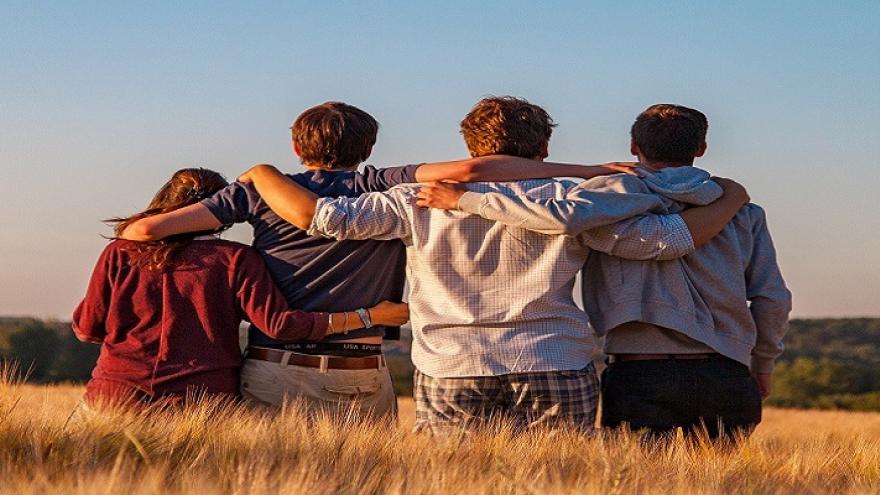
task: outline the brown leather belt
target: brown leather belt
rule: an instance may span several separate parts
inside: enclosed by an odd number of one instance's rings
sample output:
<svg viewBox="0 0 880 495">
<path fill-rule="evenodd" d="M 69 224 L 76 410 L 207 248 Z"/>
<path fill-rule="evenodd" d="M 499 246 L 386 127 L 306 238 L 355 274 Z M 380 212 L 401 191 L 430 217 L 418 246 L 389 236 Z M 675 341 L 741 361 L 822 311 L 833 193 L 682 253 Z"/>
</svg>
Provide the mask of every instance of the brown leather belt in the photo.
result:
<svg viewBox="0 0 880 495">
<path fill-rule="evenodd" d="M 718 357 L 721 355 L 717 353 L 695 353 L 693 354 L 614 354 L 609 356 L 611 362 L 635 361 L 658 360 L 686 360 L 709 359 Z"/>
<path fill-rule="evenodd" d="M 384 356 L 380 355 L 365 357 L 344 357 L 300 354 L 295 352 L 264 348 L 253 348 L 248 348 L 245 359 L 253 359 L 277 363 L 285 363 L 289 365 L 317 368 L 351 370 L 379 369 L 385 367 Z"/>
</svg>

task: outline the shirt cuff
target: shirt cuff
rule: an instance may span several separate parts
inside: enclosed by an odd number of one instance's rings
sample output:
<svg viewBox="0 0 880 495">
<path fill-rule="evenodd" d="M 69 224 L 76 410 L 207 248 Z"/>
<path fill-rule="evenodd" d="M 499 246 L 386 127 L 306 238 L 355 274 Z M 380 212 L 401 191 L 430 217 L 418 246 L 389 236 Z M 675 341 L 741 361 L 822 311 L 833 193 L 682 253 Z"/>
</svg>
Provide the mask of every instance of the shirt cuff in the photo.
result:
<svg viewBox="0 0 880 495">
<path fill-rule="evenodd" d="M 314 236 L 329 237 L 326 233 L 331 221 L 333 214 L 336 210 L 331 204 L 334 198 L 319 198 L 316 203 L 315 210 L 311 223 L 307 231 L 307 235 Z"/>
<path fill-rule="evenodd" d="M 471 191 L 466 191 L 459 200 L 458 205 L 458 209 L 464 212 L 476 215 L 479 215 L 483 202 L 484 194 Z"/>
<path fill-rule="evenodd" d="M 683 256 L 694 252 L 696 248 L 690 231 L 685 221 L 680 215 L 669 215 L 667 219 L 669 223 L 670 231 L 671 232 L 667 240 L 667 249 L 671 250 L 680 256 Z"/>
<path fill-rule="evenodd" d="M 761 357 L 753 355 L 751 361 L 750 372 L 755 373 L 769 374 L 773 372 L 775 363 L 775 360 L 772 358 Z"/>
</svg>

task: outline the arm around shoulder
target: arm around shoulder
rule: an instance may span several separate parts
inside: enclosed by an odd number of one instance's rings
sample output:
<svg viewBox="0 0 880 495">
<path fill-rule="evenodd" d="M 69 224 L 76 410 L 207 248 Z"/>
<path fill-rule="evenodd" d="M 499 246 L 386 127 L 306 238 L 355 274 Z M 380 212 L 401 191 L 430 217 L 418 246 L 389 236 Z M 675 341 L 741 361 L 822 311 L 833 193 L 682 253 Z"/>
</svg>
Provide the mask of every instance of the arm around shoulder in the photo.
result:
<svg viewBox="0 0 880 495">
<path fill-rule="evenodd" d="M 743 206 L 749 202 L 750 198 L 745 188 L 732 180 L 713 176 L 713 180 L 724 190 L 721 198 L 710 204 L 705 206 L 689 208 L 680 214 L 688 227 L 696 247 L 698 248 L 707 243 L 713 238 L 718 235 Z"/>
<path fill-rule="evenodd" d="M 303 230 L 307 230 L 312 222 L 318 196 L 311 191 L 299 185 L 272 165 L 261 164 L 252 168 L 238 179 L 242 182 L 252 182 L 259 194 L 266 203 L 279 217 Z"/>
<path fill-rule="evenodd" d="M 643 214 L 632 218 L 584 232 L 581 236 L 582 242 L 591 249 L 621 258 L 642 261 L 652 260 L 661 261 L 677 259 L 693 252 L 695 248 L 689 229 L 680 216 L 675 214 Z"/>
<path fill-rule="evenodd" d="M 380 240 L 405 239 L 411 235 L 410 213 L 415 199 L 415 192 L 408 186 L 399 186 L 386 192 L 376 192 L 364 194 L 358 197 L 322 198 L 317 202 L 314 217 L 308 231 L 309 235 L 319 235 L 338 239 L 359 240 L 371 239 Z"/>
<path fill-rule="evenodd" d="M 584 165 L 548 162 L 506 155 L 490 155 L 455 161 L 422 164 L 416 172 L 416 181 L 421 182 L 448 181 L 465 182 L 511 181 L 560 177 L 577 177 L 587 179 L 599 176 L 620 173 L 636 173 L 632 170 L 637 164 L 633 162 L 615 162 L 597 165 Z"/>
<path fill-rule="evenodd" d="M 479 195 L 467 192 L 460 200 L 459 207 L 464 211 L 509 225 L 551 235 L 578 236 L 586 231 L 625 220 L 646 212 L 661 209 L 663 205 L 661 200 L 654 195 L 638 192 L 625 194 L 627 185 L 618 176 L 594 178 L 570 188 L 563 198 L 536 198 L 490 193 Z M 636 177 L 625 177 L 641 183 Z"/>
<path fill-rule="evenodd" d="M 199 202 L 171 212 L 150 216 L 137 221 L 128 226 L 120 238 L 135 241 L 157 241 L 173 235 L 194 232 L 211 231 L 223 226 L 209 209 Z"/>
<path fill-rule="evenodd" d="M 313 341 L 322 339 L 326 334 L 328 323 L 327 313 L 316 313 L 292 310 L 287 301 L 272 279 L 261 256 L 251 248 L 242 246 L 240 251 L 236 252 L 230 267 L 233 285 L 241 312 L 258 328 L 272 338 L 295 341 L 300 340 Z"/>
</svg>

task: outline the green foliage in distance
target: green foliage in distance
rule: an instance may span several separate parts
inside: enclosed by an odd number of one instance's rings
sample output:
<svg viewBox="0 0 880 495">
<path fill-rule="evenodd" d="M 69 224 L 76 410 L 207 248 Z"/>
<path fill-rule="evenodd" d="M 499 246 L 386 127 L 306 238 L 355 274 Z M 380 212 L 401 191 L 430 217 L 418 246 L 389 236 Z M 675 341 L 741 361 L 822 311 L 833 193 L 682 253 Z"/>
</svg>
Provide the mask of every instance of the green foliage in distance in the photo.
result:
<svg viewBox="0 0 880 495">
<path fill-rule="evenodd" d="M 774 377 L 774 390 L 767 404 L 785 407 L 880 411 L 880 318 L 793 320 L 785 342 L 786 350 L 778 361 Z M 0 318 L 0 359 L 18 362 L 22 370 L 29 372 L 28 379 L 35 382 L 84 381 L 88 379 L 101 346 L 76 341 L 68 323 L 27 318 Z M 413 366 L 409 356 L 411 334 L 404 332 L 400 341 L 389 341 L 384 348 L 397 395 L 411 395 Z M 602 356 L 596 355 L 596 362 L 601 364 Z"/>
</svg>

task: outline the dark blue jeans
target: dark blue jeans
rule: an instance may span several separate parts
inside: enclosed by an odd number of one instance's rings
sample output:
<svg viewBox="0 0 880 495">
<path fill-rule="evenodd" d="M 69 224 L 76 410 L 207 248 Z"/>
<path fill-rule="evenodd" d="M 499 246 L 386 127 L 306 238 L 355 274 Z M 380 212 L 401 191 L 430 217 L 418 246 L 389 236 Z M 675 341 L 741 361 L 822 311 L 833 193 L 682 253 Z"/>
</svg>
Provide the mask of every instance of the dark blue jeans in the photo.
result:
<svg viewBox="0 0 880 495">
<path fill-rule="evenodd" d="M 745 365 L 724 357 L 703 359 L 683 360 L 673 359 L 617 362 L 610 364 L 602 374 L 601 392 L 602 398 L 602 425 L 613 429 L 627 423 L 632 430 L 647 430 L 652 436 L 665 435 L 680 427 L 689 435 L 704 430 L 710 438 L 732 438 L 736 433 L 748 435 L 761 420 L 761 397 L 757 386 Z"/>
</svg>

